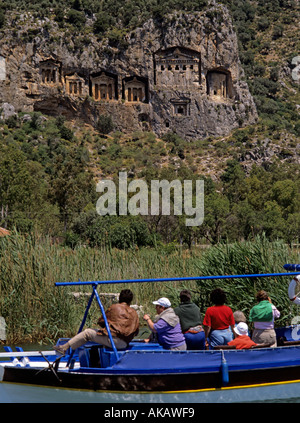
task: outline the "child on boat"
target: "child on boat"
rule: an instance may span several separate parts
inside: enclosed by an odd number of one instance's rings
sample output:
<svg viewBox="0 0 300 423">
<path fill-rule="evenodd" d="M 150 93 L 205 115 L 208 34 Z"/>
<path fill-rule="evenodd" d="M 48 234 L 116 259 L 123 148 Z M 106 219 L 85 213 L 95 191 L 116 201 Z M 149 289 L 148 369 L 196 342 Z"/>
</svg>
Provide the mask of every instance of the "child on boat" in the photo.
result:
<svg viewBox="0 0 300 423">
<path fill-rule="evenodd" d="M 247 349 L 257 345 L 248 335 L 248 326 L 245 322 L 240 322 L 233 329 L 236 335 L 237 335 L 235 339 L 229 342 L 228 341 L 228 345 L 237 347 L 235 348 L 238 349 Z"/>
</svg>

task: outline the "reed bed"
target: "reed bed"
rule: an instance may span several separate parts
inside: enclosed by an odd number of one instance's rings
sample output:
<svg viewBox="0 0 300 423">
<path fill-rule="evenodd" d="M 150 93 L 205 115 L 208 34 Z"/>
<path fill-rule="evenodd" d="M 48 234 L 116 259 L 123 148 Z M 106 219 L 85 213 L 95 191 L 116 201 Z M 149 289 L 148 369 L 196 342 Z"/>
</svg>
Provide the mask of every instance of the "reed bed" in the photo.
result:
<svg viewBox="0 0 300 423">
<path fill-rule="evenodd" d="M 299 252 L 288 247 L 288 245 L 280 241 L 271 242 L 264 236 L 258 236 L 253 241 L 219 245 L 205 251 L 198 263 L 198 273 L 208 275 L 230 275 L 257 274 L 286 272 L 282 265 L 288 263 L 300 263 L 300 257 Z M 283 277 L 270 277 L 226 279 L 214 281 L 214 285 L 223 288 L 227 295 L 227 304 L 234 310 L 242 310 L 248 318 L 250 309 L 256 304 L 255 295 L 261 289 L 267 291 L 272 301 L 281 312 L 281 317 L 276 322 L 277 326 L 282 326 L 287 324 L 291 324 L 291 319 L 300 313 L 298 307 L 291 303 L 288 297 L 288 287 L 291 277 Z M 207 299 L 212 287 L 212 282 L 199 282 L 198 286 L 202 299 L 203 309 L 207 306 Z"/>
<path fill-rule="evenodd" d="M 280 242 L 270 243 L 263 237 L 250 242 L 219 245 L 204 250 L 199 248 L 188 250 L 166 247 L 123 250 L 97 249 L 83 246 L 73 249 L 54 244 L 51 239 L 34 235 L 24 236 L 13 232 L 11 236 L 0 239 L 0 313 L 6 320 L 8 342 L 52 342 L 59 337 L 70 336 L 77 332 L 89 297 L 83 295 L 76 299 L 73 294 L 77 291 L 91 293 L 91 287 L 56 287 L 54 282 L 89 281 L 176 277 L 252 273 L 281 272 L 283 264 L 289 262 L 299 262 L 299 255 Z M 234 309 L 242 309 L 247 315 L 249 310 L 255 303 L 254 296 L 257 289 L 264 288 L 269 292 L 275 304 L 282 309 L 281 323 L 289 323 L 291 317 L 297 314 L 297 307 L 290 304 L 287 296 L 288 278 L 248 279 L 151 283 L 140 283 L 128 284 L 134 293 L 134 303 L 143 306 L 144 312 L 154 313 L 153 300 L 161 296 L 168 296 L 174 306 L 178 304 L 178 293 L 183 288 L 191 288 L 195 299 L 204 313 L 209 304 L 209 292 L 218 285 L 226 291 L 229 305 Z M 126 285 L 121 283 L 116 285 L 102 285 L 97 288 L 99 293 L 118 292 Z M 87 325 L 94 326 L 99 316 L 99 308 L 95 303 L 88 318 Z M 104 299 L 104 307 L 108 307 L 109 301 Z"/>
</svg>

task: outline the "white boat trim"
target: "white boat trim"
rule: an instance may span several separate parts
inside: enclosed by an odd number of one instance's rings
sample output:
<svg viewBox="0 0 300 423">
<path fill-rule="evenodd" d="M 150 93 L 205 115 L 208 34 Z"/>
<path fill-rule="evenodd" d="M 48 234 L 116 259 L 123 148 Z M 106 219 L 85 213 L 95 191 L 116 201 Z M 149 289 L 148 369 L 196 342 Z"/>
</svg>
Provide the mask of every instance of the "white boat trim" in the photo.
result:
<svg viewBox="0 0 300 423">
<path fill-rule="evenodd" d="M 0 358 L 9 358 L 28 357 L 35 357 L 40 356 L 42 357 L 43 355 L 47 357 L 48 356 L 53 356 L 57 355 L 57 352 L 53 350 L 48 350 L 50 351 L 30 351 L 10 352 L 6 352 L 0 353 Z"/>
</svg>

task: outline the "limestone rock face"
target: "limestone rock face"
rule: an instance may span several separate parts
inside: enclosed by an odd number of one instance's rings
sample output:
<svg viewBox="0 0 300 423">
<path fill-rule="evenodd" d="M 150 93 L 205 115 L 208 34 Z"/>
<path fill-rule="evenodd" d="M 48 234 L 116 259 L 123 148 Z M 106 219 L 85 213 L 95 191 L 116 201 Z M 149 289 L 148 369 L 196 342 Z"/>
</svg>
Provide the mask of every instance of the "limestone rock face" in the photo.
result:
<svg viewBox="0 0 300 423">
<path fill-rule="evenodd" d="M 227 135 L 235 128 L 254 123 L 257 118 L 255 104 L 249 92 L 239 60 L 237 40 L 227 9 L 221 5 L 215 5 L 204 12 L 190 14 L 178 13 L 166 16 L 161 24 L 149 19 L 143 26 L 129 33 L 116 44 L 107 39 L 99 41 L 93 35 L 78 50 L 64 35 L 54 22 L 48 20 L 46 32 L 41 30 L 38 36 L 26 43 L 10 35 L 9 29 L 0 41 L 1 52 L 0 61 L 0 104 L 9 103 L 18 111 L 41 111 L 46 114 L 63 115 L 68 119 L 81 119 L 90 124 L 95 124 L 100 114 L 111 115 L 116 129 L 125 132 L 140 130 L 152 131 L 159 137 L 170 130 L 187 139 Z M 21 30 L 26 31 L 26 27 L 44 26 L 42 22 L 36 22 L 28 16 Z"/>
</svg>

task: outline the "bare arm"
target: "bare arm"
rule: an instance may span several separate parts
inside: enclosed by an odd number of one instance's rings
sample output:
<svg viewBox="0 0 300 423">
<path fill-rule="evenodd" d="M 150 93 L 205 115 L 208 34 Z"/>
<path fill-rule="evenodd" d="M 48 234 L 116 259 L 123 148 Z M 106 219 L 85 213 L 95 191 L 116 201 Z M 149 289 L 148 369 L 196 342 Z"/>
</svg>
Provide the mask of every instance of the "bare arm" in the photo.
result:
<svg viewBox="0 0 300 423">
<path fill-rule="evenodd" d="M 205 344 L 207 348 L 209 344 L 208 343 L 208 337 L 211 330 L 211 327 L 209 326 L 203 325 L 205 334 Z"/>
<path fill-rule="evenodd" d="M 154 327 L 154 323 L 153 322 L 148 314 L 145 314 L 143 317 L 144 320 L 146 321 L 149 328 L 152 332 L 156 333 L 156 331 Z"/>
</svg>

